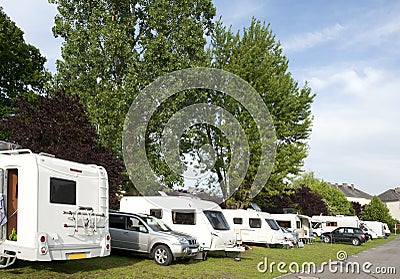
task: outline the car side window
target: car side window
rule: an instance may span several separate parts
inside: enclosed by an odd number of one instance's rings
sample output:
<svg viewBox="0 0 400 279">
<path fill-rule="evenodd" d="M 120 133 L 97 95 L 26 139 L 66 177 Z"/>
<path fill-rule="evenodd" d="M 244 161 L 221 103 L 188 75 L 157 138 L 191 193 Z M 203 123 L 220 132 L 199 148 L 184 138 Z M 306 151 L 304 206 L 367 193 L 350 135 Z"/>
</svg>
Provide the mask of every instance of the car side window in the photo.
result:
<svg viewBox="0 0 400 279">
<path fill-rule="evenodd" d="M 123 216 L 111 215 L 110 213 L 109 218 L 109 224 L 110 228 L 125 229 L 124 224 L 124 218 Z"/>
<path fill-rule="evenodd" d="M 348 228 L 346 233 L 354 233 L 353 229 L 352 228 Z"/>
<path fill-rule="evenodd" d="M 126 229 L 134 231 L 141 231 L 139 227 L 146 228 L 143 223 L 143 222 L 138 219 L 134 217 L 127 217 Z M 143 233 L 143 228 L 142 231 Z M 147 229 L 146 230 L 147 232 Z"/>
<path fill-rule="evenodd" d="M 344 228 L 339 228 L 341 229 L 337 230 L 338 233 L 343 234 L 344 232 Z"/>
</svg>

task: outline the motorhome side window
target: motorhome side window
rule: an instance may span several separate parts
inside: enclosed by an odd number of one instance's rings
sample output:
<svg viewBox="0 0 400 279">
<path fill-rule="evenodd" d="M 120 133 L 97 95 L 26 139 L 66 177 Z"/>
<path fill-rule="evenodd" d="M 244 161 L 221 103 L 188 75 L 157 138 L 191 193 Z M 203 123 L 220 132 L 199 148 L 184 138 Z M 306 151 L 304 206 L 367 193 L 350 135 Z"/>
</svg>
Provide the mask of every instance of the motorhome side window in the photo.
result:
<svg viewBox="0 0 400 279">
<path fill-rule="evenodd" d="M 337 222 L 326 222 L 326 226 L 332 226 L 336 227 L 337 226 Z"/>
<path fill-rule="evenodd" d="M 155 217 L 159 219 L 162 219 L 162 209 L 150 209 L 150 215 Z"/>
<path fill-rule="evenodd" d="M 290 228 L 291 226 L 291 222 L 289 221 L 279 221 L 281 220 L 277 221 L 277 223 L 278 223 L 280 227 Z"/>
<path fill-rule="evenodd" d="M 51 177 L 50 180 L 50 202 L 53 203 L 61 204 L 76 205 L 76 182 L 74 181 L 63 179 Z"/>
<path fill-rule="evenodd" d="M 249 218 L 249 224 L 250 228 L 261 228 L 261 219 L 257 218 Z"/>
<path fill-rule="evenodd" d="M 195 219 L 195 212 L 186 212 L 172 211 L 172 218 L 173 224 L 179 224 L 190 225 L 194 225 L 196 224 Z"/>
<path fill-rule="evenodd" d="M 233 223 L 236 224 L 243 224 L 243 219 L 241 218 L 233 218 Z"/>
</svg>

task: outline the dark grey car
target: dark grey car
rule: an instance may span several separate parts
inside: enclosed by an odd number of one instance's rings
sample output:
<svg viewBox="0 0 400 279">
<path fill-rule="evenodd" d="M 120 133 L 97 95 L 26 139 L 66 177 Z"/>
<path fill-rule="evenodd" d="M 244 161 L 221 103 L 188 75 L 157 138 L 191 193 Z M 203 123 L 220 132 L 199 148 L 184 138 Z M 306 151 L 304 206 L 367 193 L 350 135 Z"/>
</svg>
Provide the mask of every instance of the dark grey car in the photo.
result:
<svg viewBox="0 0 400 279">
<path fill-rule="evenodd" d="M 357 246 L 361 244 L 362 243 L 366 242 L 366 237 L 364 233 L 360 228 L 354 227 L 340 227 L 330 232 L 322 233 L 321 236 L 321 240 L 322 238 L 325 243 L 334 242 L 351 242 L 353 245 Z"/>
<path fill-rule="evenodd" d="M 164 265 L 169 265 L 174 259 L 183 258 L 189 259 L 196 256 L 199 251 L 199 245 L 195 237 L 182 233 L 173 231 L 165 224 L 160 220 L 151 216 L 113 211 L 109 211 L 109 224 L 111 239 L 111 245 L 112 249 L 118 249 L 127 250 L 149 254 L 154 259 L 157 264 Z"/>
</svg>

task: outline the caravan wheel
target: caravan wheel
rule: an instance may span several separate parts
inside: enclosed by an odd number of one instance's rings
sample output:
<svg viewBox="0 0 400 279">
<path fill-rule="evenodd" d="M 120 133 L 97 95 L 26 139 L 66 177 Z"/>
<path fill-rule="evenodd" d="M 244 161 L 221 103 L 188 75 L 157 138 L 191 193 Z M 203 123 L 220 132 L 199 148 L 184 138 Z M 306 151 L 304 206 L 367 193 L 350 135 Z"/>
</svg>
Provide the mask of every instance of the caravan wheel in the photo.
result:
<svg viewBox="0 0 400 279">
<path fill-rule="evenodd" d="M 165 266 L 169 265 L 172 261 L 173 260 L 173 256 L 169 248 L 165 245 L 159 245 L 155 247 L 153 251 L 153 258 L 157 264 Z"/>
</svg>

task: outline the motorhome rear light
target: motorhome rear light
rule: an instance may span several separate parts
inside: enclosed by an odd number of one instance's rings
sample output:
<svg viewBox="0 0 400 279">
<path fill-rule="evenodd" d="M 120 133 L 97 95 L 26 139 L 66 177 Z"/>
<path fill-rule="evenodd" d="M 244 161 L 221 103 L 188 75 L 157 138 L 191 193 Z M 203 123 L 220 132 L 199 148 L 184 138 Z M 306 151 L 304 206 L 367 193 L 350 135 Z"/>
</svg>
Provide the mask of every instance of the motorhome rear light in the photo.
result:
<svg viewBox="0 0 400 279">
<path fill-rule="evenodd" d="M 70 171 L 73 172 L 82 173 L 82 170 L 81 170 L 70 168 Z"/>
<path fill-rule="evenodd" d="M 109 250 L 110 249 L 110 245 L 108 244 L 106 244 L 106 249 Z"/>
<path fill-rule="evenodd" d="M 41 254 L 46 254 L 47 252 L 46 247 L 41 247 Z"/>
<path fill-rule="evenodd" d="M 46 240 L 46 238 L 43 234 L 40 238 L 40 242 L 44 243 Z"/>
<path fill-rule="evenodd" d="M 107 235 L 106 238 L 107 241 L 110 241 L 111 238 L 110 235 Z"/>
</svg>

